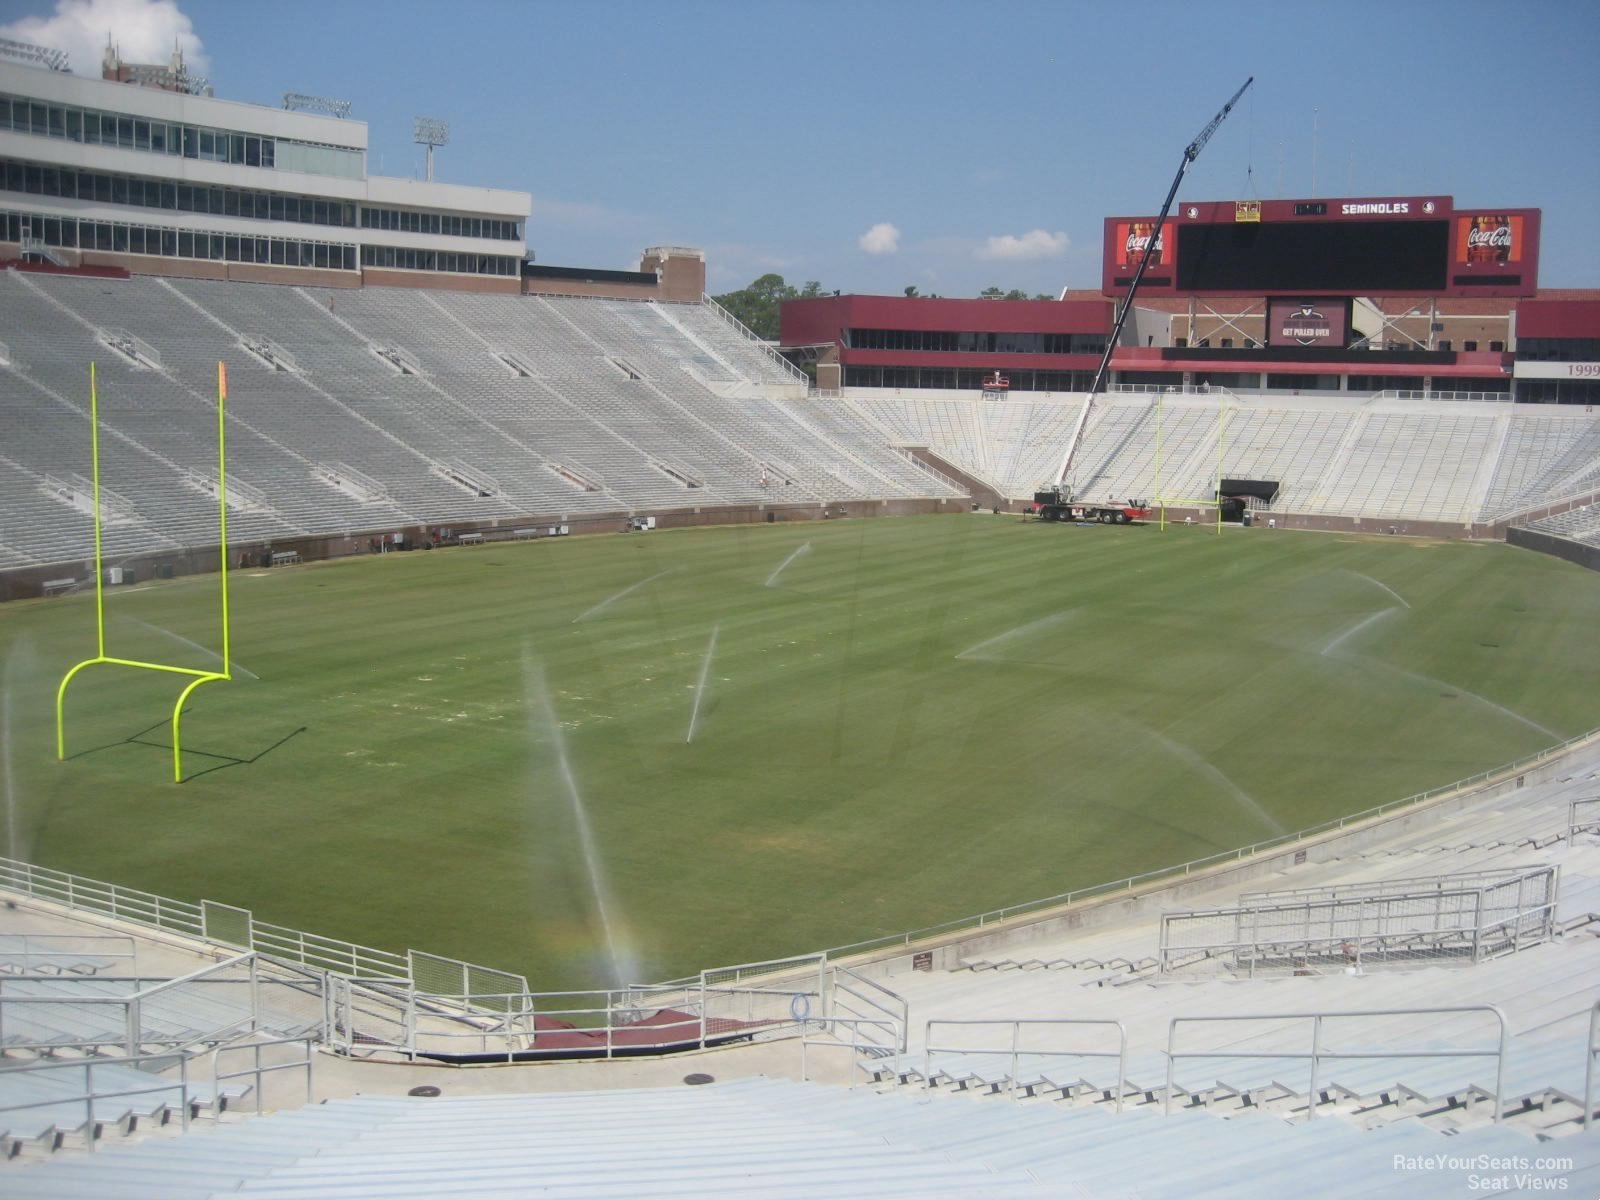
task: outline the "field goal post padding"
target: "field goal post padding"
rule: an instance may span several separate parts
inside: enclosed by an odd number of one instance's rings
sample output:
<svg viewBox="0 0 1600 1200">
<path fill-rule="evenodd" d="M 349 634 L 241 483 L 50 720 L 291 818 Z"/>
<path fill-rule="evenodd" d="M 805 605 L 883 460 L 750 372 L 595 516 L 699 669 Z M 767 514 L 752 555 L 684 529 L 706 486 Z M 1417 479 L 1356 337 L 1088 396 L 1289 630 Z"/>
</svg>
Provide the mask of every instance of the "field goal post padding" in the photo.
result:
<svg viewBox="0 0 1600 1200">
<path fill-rule="evenodd" d="M 225 364 L 217 362 L 217 419 L 219 539 L 222 631 L 221 672 L 121 658 L 107 654 L 104 602 L 105 567 L 103 562 L 98 399 L 96 363 L 90 362 L 90 405 L 97 654 L 69 668 L 59 685 L 56 700 L 57 760 L 66 759 L 65 720 L 65 699 L 68 686 L 78 673 L 91 666 L 103 664 L 175 674 L 191 680 L 176 697 L 171 718 L 174 782 L 182 784 L 181 716 L 189 695 L 202 685 L 215 681 L 231 681 L 227 519 L 227 488 L 225 434 L 225 415 L 227 386 Z"/>
</svg>

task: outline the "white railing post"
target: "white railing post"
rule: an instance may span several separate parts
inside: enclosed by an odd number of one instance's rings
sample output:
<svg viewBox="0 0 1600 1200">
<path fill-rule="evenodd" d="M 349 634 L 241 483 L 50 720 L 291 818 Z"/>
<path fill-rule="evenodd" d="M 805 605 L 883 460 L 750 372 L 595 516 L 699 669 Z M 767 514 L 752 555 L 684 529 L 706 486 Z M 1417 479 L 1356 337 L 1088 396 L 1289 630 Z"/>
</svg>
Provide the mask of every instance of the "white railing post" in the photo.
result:
<svg viewBox="0 0 1600 1200">
<path fill-rule="evenodd" d="M 250 1028 L 254 1031 L 259 1030 L 261 1026 L 261 1011 L 260 988 L 261 984 L 258 967 L 258 958 L 252 953 L 249 969 L 250 1013 Z"/>
<path fill-rule="evenodd" d="M 1315 1119 L 1318 1100 L 1317 1091 L 1321 1046 L 1321 1035 L 1323 1018 L 1323 1014 L 1316 1014 L 1313 1018 L 1312 1045 L 1310 1061 L 1310 1083 L 1307 1100 L 1307 1120 Z"/>
<path fill-rule="evenodd" d="M 1594 1067 L 1597 1050 L 1596 1043 L 1596 1035 L 1600 1028 L 1600 1001 L 1596 1001 L 1591 1010 L 1586 1051 L 1586 1066 L 1585 1070 L 1583 1127 L 1586 1132 L 1591 1128 L 1595 1104 L 1594 1099 Z"/>
<path fill-rule="evenodd" d="M 84 1063 L 85 1072 L 83 1089 L 85 1110 L 85 1135 L 88 1150 L 92 1153 L 97 1150 L 98 1139 L 95 1128 L 93 1115 L 94 1093 L 92 1082 L 93 1063 L 86 1059 Z"/>
<path fill-rule="evenodd" d="M 1016 1098 L 1016 1091 L 1019 1055 L 1019 1045 L 1021 1025 L 1019 1021 L 1012 1021 L 1011 1028 L 1010 1067 L 1008 1082 L 1008 1098 L 1014 1102 Z"/>
</svg>

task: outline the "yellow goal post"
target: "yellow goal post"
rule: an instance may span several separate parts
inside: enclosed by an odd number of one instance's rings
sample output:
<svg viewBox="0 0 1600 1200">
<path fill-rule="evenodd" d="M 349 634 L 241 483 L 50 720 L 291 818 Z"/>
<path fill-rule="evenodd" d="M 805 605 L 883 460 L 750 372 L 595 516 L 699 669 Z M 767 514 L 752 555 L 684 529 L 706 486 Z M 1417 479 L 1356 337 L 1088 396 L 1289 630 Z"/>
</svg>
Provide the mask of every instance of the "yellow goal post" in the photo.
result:
<svg viewBox="0 0 1600 1200">
<path fill-rule="evenodd" d="M 1156 432 L 1150 505 L 1159 509 L 1159 528 L 1164 531 L 1168 525 L 1167 507 L 1215 509 L 1215 519 L 1202 521 L 1201 525 L 1211 527 L 1217 535 L 1221 535 L 1223 507 L 1221 492 L 1226 435 L 1227 416 L 1231 410 L 1225 400 L 1218 405 L 1216 433 L 1215 494 L 1209 498 L 1168 497 L 1162 494 L 1162 478 L 1165 405 L 1164 394 L 1158 392 L 1156 404 Z"/>
<path fill-rule="evenodd" d="M 181 717 L 187 700 L 196 689 L 209 682 L 231 680 L 228 562 L 225 418 L 227 383 L 225 364 L 217 362 L 217 419 L 219 536 L 222 634 L 221 671 L 214 671 L 121 658 L 107 654 L 104 596 L 105 569 L 103 565 L 97 373 L 95 363 L 90 363 L 90 406 L 97 655 L 73 666 L 59 684 L 56 701 L 57 760 L 66 759 L 65 715 L 64 711 L 67 688 L 75 676 L 88 667 L 101 664 L 168 673 L 191 678 L 175 701 L 171 718 L 174 783 L 182 783 Z"/>
</svg>

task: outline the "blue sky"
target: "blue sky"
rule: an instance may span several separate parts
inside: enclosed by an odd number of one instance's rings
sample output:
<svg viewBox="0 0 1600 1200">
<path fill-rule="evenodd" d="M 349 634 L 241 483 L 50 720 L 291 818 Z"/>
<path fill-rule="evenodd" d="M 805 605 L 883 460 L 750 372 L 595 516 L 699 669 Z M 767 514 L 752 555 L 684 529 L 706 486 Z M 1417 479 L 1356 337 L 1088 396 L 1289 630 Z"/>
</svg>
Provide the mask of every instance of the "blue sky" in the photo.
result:
<svg viewBox="0 0 1600 1200">
<path fill-rule="evenodd" d="M 453 140 L 436 158 L 439 179 L 531 191 L 528 243 L 546 264 L 633 267 L 646 244 L 690 244 L 707 250 L 710 291 L 731 290 L 768 271 L 846 291 L 972 295 L 989 285 L 1039 292 L 1098 284 L 1102 218 L 1156 209 L 1188 143 L 1248 75 L 1257 81 L 1190 171 L 1181 199 L 1449 194 L 1461 205 L 1543 208 L 1542 285 L 1600 287 L 1600 6 L 1585 0 L 1478 3 L 1100 3 L 778 0 L 498 2 L 494 0 L 277 0 L 0 0 L 0 26 L 27 35 L 30 16 L 81 37 L 114 22 L 128 58 L 141 36 L 167 46 L 184 21 L 219 97 L 275 104 L 286 89 L 350 99 L 371 130 L 370 171 L 398 176 L 421 172 L 421 152 L 409 142 L 414 114 L 449 119 Z M 90 51 L 72 49 L 76 70 L 96 67 Z"/>
</svg>

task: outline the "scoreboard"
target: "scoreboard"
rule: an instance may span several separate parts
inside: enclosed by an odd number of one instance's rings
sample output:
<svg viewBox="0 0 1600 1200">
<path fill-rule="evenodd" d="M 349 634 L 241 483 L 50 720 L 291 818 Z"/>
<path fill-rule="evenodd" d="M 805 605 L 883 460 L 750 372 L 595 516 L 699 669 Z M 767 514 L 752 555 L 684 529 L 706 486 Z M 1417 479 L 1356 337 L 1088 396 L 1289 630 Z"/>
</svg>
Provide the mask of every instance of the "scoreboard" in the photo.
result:
<svg viewBox="0 0 1600 1200">
<path fill-rule="evenodd" d="M 1149 259 L 1140 294 L 1176 296 L 1366 295 L 1443 296 L 1531 296 L 1536 292 L 1540 209 L 1456 209 L 1450 196 L 1378 198 L 1178 203 L 1158 234 L 1152 217 L 1111 217 L 1105 223 L 1103 290 L 1108 296 L 1124 294 L 1142 257 Z"/>
</svg>

